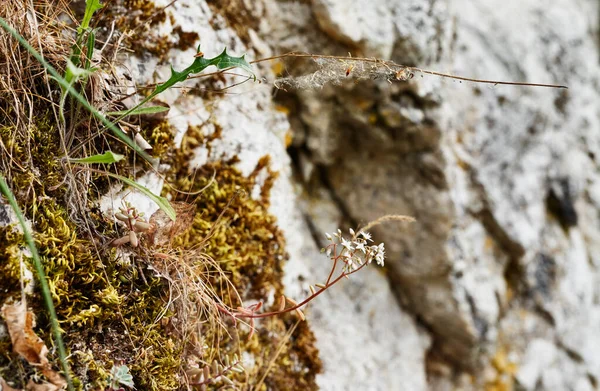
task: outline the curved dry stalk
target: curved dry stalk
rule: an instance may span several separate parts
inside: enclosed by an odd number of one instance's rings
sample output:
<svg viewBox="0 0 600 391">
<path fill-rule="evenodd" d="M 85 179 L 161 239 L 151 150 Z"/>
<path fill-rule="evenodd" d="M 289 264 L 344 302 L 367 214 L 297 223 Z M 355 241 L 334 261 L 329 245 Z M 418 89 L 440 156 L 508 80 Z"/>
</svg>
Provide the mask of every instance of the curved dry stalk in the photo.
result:
<svg viewBox="0 0 600 391">
<path fill-rule="evenodd" d="M 402 65 L 389 60 L 384 60 L 375 58 L 344 56 L 314 54 L 302 52 L 289 52 L 283 54 L 272 56 L 251 61 L 248 63 L 253 64 L 290 58 L 308 58 L 326 60 L 331 60 L 344 62 L 368 64 L 385 67 L 391 72 L 388 76 L 390 81 L 393 79 L 400 81 L 405 81 L 412 78 L 412 74 L 416 73 L 427 74 L 440 77 L 483 84 L 520 86 L 568 89 L 568 86 L 555 84 L 506 81 L 474 78 L 445 73 L 414 67 Z M 233 68 L 226 69 L 194 76 L 193 78 L 203 78 L 218 75 L 233 69 Z M 349 76 L 354 69 L 352 64 L 346 64 L 345 76 Z"/>
<path fill-rule="evenodd" d="M 473 78 L 460 76 L 451 74 L 428 70 L 416 67 L 406 66 L 387 60 L 383 60 L 375 58 L 356 57 L 348 56 L 320 55 L 299 52 L 291 52 L 256 60 L 249 62 L 252 64 L 280 59 L 291 58 L 307 58 L 346 61 L 356 63 L 367 63 L 383 65 L 395 73 L 396 80 L 405 81 L 411 78 L 410 73 L 417 73 L 428 74 L 440 77 L 485 84 L 523 86 L 553 88 L 568 89 L 568 87 L 563 85 L 522 82 L 505 81 L 482 79 Z M 347 66 L 346 77 L 352 71 L 351 66 Z M 398 73 L 405 71 L 409 73 Z"/>
<path fill-rule="evenodd" d="M 368 223 L 365 227 L 362 228 L 358 231 L 367 231 L 374 227 L 383 223 L 391 221 L 406 222 L 411 223 L 416 221 L 416 219 L 410 216 L 400 215 L 386 215 Z"/>
</svg>

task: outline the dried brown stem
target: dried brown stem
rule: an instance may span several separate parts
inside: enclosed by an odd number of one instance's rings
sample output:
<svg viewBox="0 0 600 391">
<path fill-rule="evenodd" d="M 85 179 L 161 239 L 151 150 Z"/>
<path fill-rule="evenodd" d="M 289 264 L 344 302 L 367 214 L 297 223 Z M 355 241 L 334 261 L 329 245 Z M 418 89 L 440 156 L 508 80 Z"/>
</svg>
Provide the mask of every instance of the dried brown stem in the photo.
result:
<svg viewBox="0 0 600 391">
<path fill-rule="evenodd" d="M 367 231 L 376 226 L 386 222 L 391 221 L 406 222 L 411 223 L 416 221 L 413 217 L 402 215 L 387 215 L 379 218 L 369 223 L 364 227 L 359 230 L 362 231 Z"/>
</svg>

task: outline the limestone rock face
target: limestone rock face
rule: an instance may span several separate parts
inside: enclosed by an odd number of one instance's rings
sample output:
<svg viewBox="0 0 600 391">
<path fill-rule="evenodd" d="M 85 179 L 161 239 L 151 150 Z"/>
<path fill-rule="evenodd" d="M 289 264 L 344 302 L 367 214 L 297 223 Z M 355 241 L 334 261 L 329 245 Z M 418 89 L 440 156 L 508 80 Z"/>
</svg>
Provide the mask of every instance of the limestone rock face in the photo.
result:
<svg viewBox="0 0 600 391">
<path fill-rule="evenodd" d="M 257 23 L 240 38 L 239 27 L 226 13 L 201 1 L 180 0 L 167 10 L 184 31 L 198 31 L 205 53 L 219 53 L 225 45 L 233 53 L 247 52 L 251 59 L 294 50 L 312 53 L 380 57 L 408 65 L 480 78 L 566 84 L 570 90 L 461 83 L 428 75 L 403 83 L 368 81 L 272 94 L 270 83 L 242 87 L 243 93 L 227 96 L 208 106 L 201 98 L 174 92 L 165 98 L 172 107 L 171 119 L 183 134 L 189 125 L 205 124 L 207 133 L 218 124 L 222 136 L 207 150 L 198 149 L 196 164 L 237 155 L 241 171 L 249 175 L 263 155 L 268 154 L 280 175 L 271 193 L 272 210 L 285 232 L 290 259 L 286 267 L 289 297 L 304 297 L 309 285 L 324 280 L 329 269 L 318 249 L 325 231 L 362 225 L 386 214 L 407 214 L 418 219 L 413 225 L 389 224 L 374 228 L 376 239 L 386 243 L 388 274 L 379 273 L 374 267 L 362 272 L 317 299 L 307 313 L 325 366 L 319 382 L 323 390 L 410 390 L 499 387 L 518 387 L 525 390 L 594 389 L 600 376 L 600 313 L 599 300 L 600 234 L 600 141 L 598 25 L 598 3 L 586 1 L 489 0 L 475 3 L 462 0 L 361 1 L 317 0 L 306 2 L 264 0 L 240 3 L 241 10 Z M 136 80 L 150 82 L 168 76 L 168 67 L 156 67 L 153 58 L 131 58 L 127 68 L 140 71 Z M 175 68 L 181 69 L 195 52 L 170 52 Z M 300 64 L 287 64 L 286 72 L 293 75 L 305 71 Z M 288 118 L 274 107 L 294 102 Z M 258 76 L 273 80 L 269 66 L 260 68 Z M 285 132 L 294 134 L 288 156 Z M 299 174 L 292 176 L 292 162 Z"/>
</svg>

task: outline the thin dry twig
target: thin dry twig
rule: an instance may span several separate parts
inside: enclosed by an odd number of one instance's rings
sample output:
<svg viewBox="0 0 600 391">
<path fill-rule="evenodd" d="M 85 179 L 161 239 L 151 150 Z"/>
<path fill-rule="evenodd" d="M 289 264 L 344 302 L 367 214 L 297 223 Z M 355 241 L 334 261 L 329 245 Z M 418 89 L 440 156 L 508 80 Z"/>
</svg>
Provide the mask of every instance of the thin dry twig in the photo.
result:
<svg viewBox="0 0 600 391">
<path fill-rule="evenodd" d="M 319 66 L 319 59 L 322 65 L 327 65 L 331 67 L 329 77 L 335 82 L 351 76 L 362 80 L 366 74 L 373 79 L 386 79 L 390 81 L 406 81 L 412 78 L 415 73 L 425 74 L 462 81 L 486 84 L 553 88 L 568 89 L 566 85 L 537 83 L 505 81 L 473 78 L 461 76 L 398 64 L 392 61 L 373 58 L 345 56 L 323 55 L 300 52 L 290 52 L 251 61 L 248 63 L 253 64 L 291 58 L 310 58 L 315 60 Z M 275 81 L 281 86 L 289 83 L 293 86 L 303 87 L 302 83 L 294 82 L 298 77 L 281 78 Z M 204 78 L 219 75 L 234 68 L 226 69 L 194 76 L 191 78 Z M 307 75 L 313 78 L 313 85 L 316 77 L 312 75 Z M 333 62 L 338 62 L 337 66 Z"/>
<path fill-rule="evenodd" d="M 402 222 L 406 222 L 411 223 L 416 221 L 416 219 L 412 217 L 403 215 L 386 215 L 368 223 L 365 227 L 361 228 L 360 231 L 367 231 L 376 226 L 386 222 L 393 221 Z"/>
</svg>

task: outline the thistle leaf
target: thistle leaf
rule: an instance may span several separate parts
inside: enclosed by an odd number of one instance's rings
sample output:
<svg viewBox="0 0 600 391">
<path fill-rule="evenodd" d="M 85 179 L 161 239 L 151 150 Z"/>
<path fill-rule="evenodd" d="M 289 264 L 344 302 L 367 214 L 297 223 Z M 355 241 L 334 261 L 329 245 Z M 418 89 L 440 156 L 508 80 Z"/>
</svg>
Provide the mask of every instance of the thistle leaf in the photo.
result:
<svg viewBox="0 0 600 391">
<path fill-rule="evenodd" d="M 227 54 L 226 49 L 224 49 L 222 53 L 214 58 L 208 59 L 202 55 L 195 58 L 194 62 L 190 66 L 179 72 L 171 67 L 171 77 L 165 82 L 156 86 L 156 88 L 148 98 L 144 99 L 144 102 L 149 100 L 176 84 L 185 80 L 191 75 L 199 73 L 203 71 L 210 66 L 214 66 L 218 69 L 225 69 L 235 67 L 243 69 L 250 73 L 255 80 L 256 78 L 249 63 L 245 60 L 244 55 L 239 57 L 233 57 Z M 198 50 L 198 54 L 202 54 L 199 46 Z"/>
</svg>

